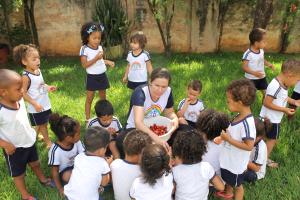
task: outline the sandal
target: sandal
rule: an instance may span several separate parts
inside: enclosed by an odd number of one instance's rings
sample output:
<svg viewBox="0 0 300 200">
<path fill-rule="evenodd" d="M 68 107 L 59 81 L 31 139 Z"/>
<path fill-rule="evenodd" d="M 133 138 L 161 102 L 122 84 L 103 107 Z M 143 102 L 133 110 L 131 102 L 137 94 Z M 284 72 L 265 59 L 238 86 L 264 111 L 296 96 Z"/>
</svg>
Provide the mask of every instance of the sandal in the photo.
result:
<svg viewBox="0 0 300 200">
<path fill-rule="evenodd" d="M 29 196 L 27 199 L 23 199 L 22 197 L 22 200 L 39 200 L 37 198 L 33 196 Z"/>
<path fill-rule="evenodd" d="M 268 159 L 267 162 L 267 166 L 271 168 L 278 168 L 279 166 L 280 165 L 276 162 L 270 159 Z"/>
<path fill-rule="evenodd" d="M 40 184 L 41 184 L 45 187 L 56 188 L 55 182 L 50 178 L 46 178 L 48 179 L 44 182 L 40 181 L 39 180 Z"/>
<path fill-rule="evenodd" d="M 218 198 L 221 198 L 227 200 L 231 200 L 232 199 L 234 195 L 232 194 L 227 194 L 223 191 L 220 191 L 216 192 L 214 196 Z"/>
</svg>

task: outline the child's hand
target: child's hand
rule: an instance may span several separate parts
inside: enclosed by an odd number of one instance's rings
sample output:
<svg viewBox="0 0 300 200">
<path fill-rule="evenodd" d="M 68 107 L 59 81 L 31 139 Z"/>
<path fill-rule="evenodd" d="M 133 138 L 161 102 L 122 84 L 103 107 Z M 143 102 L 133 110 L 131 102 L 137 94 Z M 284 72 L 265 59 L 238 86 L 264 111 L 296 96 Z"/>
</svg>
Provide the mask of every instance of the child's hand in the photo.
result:
<svg viewBox="0 0 300 200">
<path fill-rule="evenodd" d="M 109 165 L 113 162 L 113 156 L 112 155 L 109 157 L 105 157 L 105 159 Z"/>
<path fill-rule="evenodd" d="M 112 135 L 116 135 L 116 130 L 114 128 L 110 127 L 107 129 L 110 134 Z"/>
<path fill-rule="evenodd" d="M 124 76 L 122 79 L 123 83 L 127 83 L 128 81 L 127 76 Z"/>
<path fill-rule="evenodd" d="M 51 92 L 58 90 L 57 89 L 57 87 L 55 86 L 48 86 L 48 91 Z"/>
<path fill-rule="evenodd" d="M 231 138 L 230 134 L 229 134 L 226 129 L 226 132 L 223 130 L 222 129 L 221 135 L 220 135 L 222 140 L 227 141 Z"/>
<path fill-rule="evenodd" d="M 7 155 L 11 155 L 14 154 L 14 153 L 16 149 L 16 147 L 12 144 L 8 142 L 7 142 L 4 148 L 5 151 Z"/>
<path fill-rule="evenodd" d="M 270 63 L 269 67 L 271 68 L 272 72 L 275 72 L 275 66 L 274 65 Z"/>
<path fill-rule="evenodd" d="M 43 109 L 43 108 L 40 104 L 36 103 L 32 105 L 34 106 L 34 107 L 37 112 L 41 112 Z"/>
<path fill-rule="evenodd" d="M 287 108 L 286 107 L 284 112 L 288 115 L 294 115 L 295 113 L 295 109 Z"/>
<path fill-rule="evenodd" d="M 66 196 L 64 194 L 64 188 L 60 188 L 59 191 L 60 196 L 62 197 Z"/>
<path fill-rule="evenodd" d="M 99 51 L 97 55 L 96 56 L 98 60 L 102 59 L 103 57 L 103 51 Z"/>
<path fill-rule="evenodd" d="M 190 98 L 186 98 L 185 103 L 188 105 L 192 104 L 191 103 L 191 99 Z"/>
<path fill-rule="evenodd" d="M 255 71 L 254 70 L 253 75 L 259 78 L 262 78 L 266 75 L 261 71 Z"/>
</svg>

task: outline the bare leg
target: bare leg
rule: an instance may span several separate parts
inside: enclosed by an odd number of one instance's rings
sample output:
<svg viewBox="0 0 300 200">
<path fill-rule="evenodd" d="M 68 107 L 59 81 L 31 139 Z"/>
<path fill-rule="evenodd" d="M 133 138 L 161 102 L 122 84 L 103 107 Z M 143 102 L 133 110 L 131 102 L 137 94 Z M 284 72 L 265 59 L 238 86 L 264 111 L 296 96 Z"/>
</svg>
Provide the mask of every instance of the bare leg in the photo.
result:
<svg viewBox="0 0 300 200">
<path fill-rule="evenodd" d="M 106 98 L 106 90 L 99 90 L 99 96 L 101 100 L 105 100 Z"/>
<path fill-rule="evenodd" d="M 52 143 L 50 139 L 49 138 L 47 126 L 48 125 L 47 123 L 39 126 L 38 125 L 41 134 L 42 134 L 44 142 L 45 142 L 48 149 L 51 147 Z"/>
<path fill-rule="evenodd" d="M 232 195 L 233 193 L 233 189 L 230 185 L 226 184 L 225 187 L 225 194 L 228 195 Z"/>
<path fill-rule="evenodd" d="M 91 105 L 94 97 L 94 93 L 96 92 L 92 91 L 87 91 L 86 96 L 87 94 L 86 99 L 85 106 L 85 110 L 86 120 L 90 119 L 90 115 Z"/>
<path fill-rule="evenodd" d="M 47 182 L 47 179 L 41 169 L 40 163 L 39 161 L 36 161 L 29 163 L 29 165 L 34 173 L 38 178 L 40 182 L 44 183 Z"/>
<path fill-rule="evenodd" d="M 277 140 L 273 139 L 268 139 L 266 143 L 267 147 L 268 158 L 269 158 L 272 151 L 275 145 Z"/>
<path fill-rule="evenodd" d="M 235 194 L 235 200 L 243 200 L 244 192 L 243 185 L 239 185 L 241 186 L 236 187 Z"/>
<path fill-rule="evenodd" d="M 266 90 L 261 90 L 262 96 L 262 104 L 264 104 L 264 100 L 266 92 Z"/>
<path fill-rule="evenodd" d="M 68 170 L 64 172 L 62 176 L 62 180 L 66 183 L 68 183 L 72 173 L 72 170 Z"/>
<path fill-rule="evenodd" d="M 25 174 L 22 174 L 22 175 L 14 177 L 13 178 L 14 183 L 18 191 L 21 193 L 22 199 L 28 199 L 30 195 L 27 190 L 26 188 L 25 181 Z"/>
</svg>

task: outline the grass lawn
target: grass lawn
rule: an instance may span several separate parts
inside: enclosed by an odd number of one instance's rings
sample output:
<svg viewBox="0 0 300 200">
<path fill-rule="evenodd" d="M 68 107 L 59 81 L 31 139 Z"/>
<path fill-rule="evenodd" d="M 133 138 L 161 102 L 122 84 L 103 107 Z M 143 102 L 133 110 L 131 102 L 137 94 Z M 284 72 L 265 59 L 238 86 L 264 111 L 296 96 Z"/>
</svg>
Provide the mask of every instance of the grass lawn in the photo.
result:
<svg viewBox="0 0 300 200">
<path fill-rule="evenodd" d="M 238 79 L 244 76 L 241 67 L 241 53 L 223 53 L 221 54 L 182 54 L 174 55 L 168 59 L 161 55 L 152 55 L 152 62 L 154 67 L 162 66 L 167 68 L 171 71 L 172 77 L 171 88 L 172 86 L 176 107 L 181 99 L 185 97 L 186 84 L 192 79 L 200 79 L 203 84 L 203 90 L 201 97 L 207 108 L 212 108 L 229 113 L 226 106 L 225 89 L 231 80 Z M 272 155 L 273 159 L 280 162 L 280 168 L 267 171 L 266 178 L 257 182 L 255 185 L 245 185 L 245 199 L 264 199 L 285 200 L 300 199 L 300 169 L 299 165 L 300 161 L 300 114 L 297 113 L 294 122 L 289 122 L 284 118 L 281 129 L 280 140 Z M 85 93 L 85 70 L 81 67 L 78 57 L 72 58 L 49 57 L 42 59 L 41 68 L 46 83 L 56 85 L 59 89 L 50 95 L 51 102 L 53 111 L 68 115 L 80 121 L 82 126 L 82 135 L 84 132 L 84 121 L 85 117 L 84 113 Z M 115 115 L 119 117 L 122 123 L 125 124 L 129 105 L 130 92 L 121 81 L 126 65 L 125 59 L 117 61 L 115 69 L 108 69 L 108 76 L 112 87 L 107 91 L 107 96 L 114 106 L 115 110 Z M 0 159 L 0 200 L 13 199 L 20 199 L 20 196 L 16 190 L 11 178 L 8 175 L 7 167 L 3 156 L 1 154 Z M 28 168 L 26 180 L 29 191 L 40 199 L 45 200 L 53 200 L 60 199 L 58 192 L 54 189 L 43 188 L 39 183 L 37 179 Z M 300 59 L 300 55 L 291 55 L 267 54 L 265 58 L 275 64 L 277 72 L 273 73 L 267 68 L 268 82 L 279 72 L 281 64 L 286 58 L 296 58 Z M 47 151 L 41 142 L 37 142 L 41 163 L 46 174 L 50 176 L 50 171 L 47 165 Z M 252 108 L 255 116 L 258 116 L 261 106 L 261 96 L 258 92 L 258 98 Z M 113 195 L 112 191 L 109 187 L 104 194 L 104 199 L 113 199 Z M 52 141 L 55 141 L 55 135 L 50 131 Z M 15 67 L 11 64 L 11 68 Z"/>
</svg>

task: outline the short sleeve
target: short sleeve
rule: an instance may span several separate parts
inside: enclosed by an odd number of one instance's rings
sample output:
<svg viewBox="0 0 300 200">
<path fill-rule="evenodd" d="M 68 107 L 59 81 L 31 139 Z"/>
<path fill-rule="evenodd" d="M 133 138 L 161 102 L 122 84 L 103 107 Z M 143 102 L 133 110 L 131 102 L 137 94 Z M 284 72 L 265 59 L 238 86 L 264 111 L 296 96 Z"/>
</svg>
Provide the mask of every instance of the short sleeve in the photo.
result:
<svg viewBox="0 0 300 200">
<path fill-rule="evenodd" d="M 86 46 L 82 46 L 80 50 L 79 56 L 87 56 L 87 53 Z"/>
<path fill-rule="evenodd" d="M 253 119 L 253 123 L 249 123 L 249 121 L 247 119 L 242 121 L 243 127 L 241 130 L 241 136 L 243 140 L 254 140 L 256 136 L 256 130 L 254 122 L 254 119 L 252 118 Z"/>
<path fill-rule="evenodd" d="M 59 166 L 60 164 L 59 153 L 57 151 L 57 145 L 53 144 L 50 149 L 48 153 L 48 165 L 51 166 Z"/>
<path fill-rule="evenodd" d="M 103 162 L 103 166 L 101 174 L 103 175 L 101 176 L 103 176 L 107 175 L 110 171 L 110 168 L 107 162 L 104 160 Z"/>
<path fill-rule="evenodd" d="M 251 58 L 251 52 L 252 51 L 248 50 L 243 54 L 242 61 L 249 61 Z"/>
<path fill-rule="evenodd" d="M 205 106 L 203 102 L 201 101 L 199 101 L 201 105 L 200 106 L 200 112 L 204 110 L 205 108 Z"/>
<path fill-rule="evenodd" d="M 84 152 L 85 150 L 84 146 L 80 140 L 75 144 L 77 145 L 78 153 L 78 154 Z"/>
<path fill-rule="evenodd" d="M 181 110 L 185 102 L 185 99 L 184 99 L 182 100 L 181 100 L 178 106 L 178 111 Z"/>
<path fill-rule="evenodd" d="M 274 97 L 272 98 L 276 99 L 279 92 L 280 92 L 281 88 L 280 84 L 276 81 L 273 80 L 268 86 L 266 91 L 266 95 L 269 96 Z"/>
<path fill-rule="evenodd" d="M 115 122 L 118 128 L 118 130 L 116 130 L 117 132 L 121 130 L 122 128 L 122 126 L 119 120 L 117 119 L 119 118 L 114 117 L 114 119 L 113 119 Z"/>
<path fill-rule="evenodd" d="M 133 93 L 131 97 L 131 106 L 142 106 L 142 107 L 144 106 L 145 98 L 145 94 L 141 87 L 138 87 Z"/>
<path fill-rule="evenodd" d="M 130 54 L 129 52 L 126 59 L 129 64 L 130 62 Z"/>
<path fill-rule="evenodd" d="M 136 196 L 136 187 L 138 180 L 138 178 L 136 178 L 132 184 L 131 189 L 130 187 L 129 197 L 134 199 Z"/>
<path fill-rule="evenodd" d="M 209 180 L 211 180 L 215 175 L 216 174 L 214 168 L 207 162 L 202 162 L 202 176 Z"/>
<path fill-rule="evenodd" d="M 267 152 L 266 154 L 267 149 L 265 144 L 263 145 L 259 145 L 256 149 L 255 147 L 255 152 L 254 157 L 252 162 L 253 162 L 258 165 L 263 165 L 266 161 L 267 157 L 266 159 Z"/>
<path fill-rule="evenodd" d="M 146 62 L 151 60 L 150 54 L 146 51 L 144 51 L 144 61 Z"/>
<path fill-rule="evenodd" d="M 172 91 L 171 89 L 170 95 L 169 95 L 167 103 L 166 108 L 172 108 L 174 106 L 174 102 L 172 92 Z"/>
</svg>

